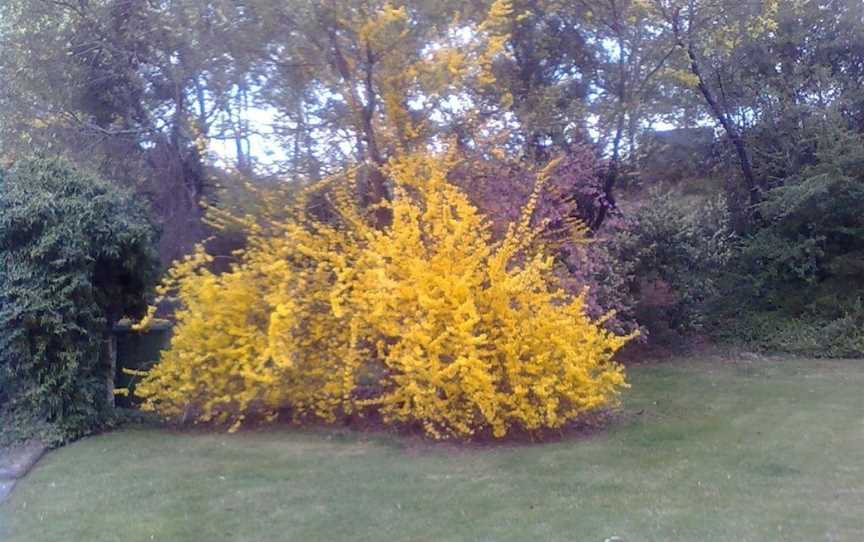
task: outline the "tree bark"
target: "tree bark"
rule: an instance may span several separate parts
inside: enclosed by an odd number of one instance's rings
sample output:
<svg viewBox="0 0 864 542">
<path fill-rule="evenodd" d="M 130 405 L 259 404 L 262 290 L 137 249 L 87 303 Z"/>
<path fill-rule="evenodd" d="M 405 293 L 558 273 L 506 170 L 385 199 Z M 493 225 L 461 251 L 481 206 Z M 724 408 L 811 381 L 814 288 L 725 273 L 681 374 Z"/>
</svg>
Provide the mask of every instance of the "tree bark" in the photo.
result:
<svg viewBox="0 0 864 542">
<path fill-rule="evenodd" d="M 603 192 L 604 194 L 604 200 L 599 207 L 589 227 L 595 231 L 600 228 L 610 210 L 615 208 L 614 187 L 617 182 L 620 171 L 620 147 L 624 129 L 624 117 L 623 110 L 619 112 L 613 144 L 612 156 L 610 160 L 608 169 L 604 178 Z"/>
<path fill-rule="evenodd" d="M 381 169 L 386 162 L 377 142 L 374 123 L 377 100 L 373 77 L 376 60 L 373 50 L 368 43 L 364 43 L 364 70 L 362 81 L 364 97 L 362 102 L 357 94 L 354 77 L 344 56 L 335 33 L 331 31 L 329 35 L 336 70 L 348 86 L 348 97 L 351 107 L 359 117 L 357 127 L 358 150 L 367 163 L 365 205 L 370 206 L 381 202 L 389 198 L 386 183 L 386 179 Z M 383 227 L 390 221 L 388 210 L 378 207 L 373 214 L 376 226 Z"/>
<path fill-rule="evenodd" d="M 704 78 L 692 41 L 688 35 L 686 43 L 681 34 L 679 14 L 676 12 L 672 18 L 673 30 L 678 46 L 686 51 L 690 65 L 690 71 L 698 79 L 697 87 L 705 100 L 711 113 L 724 130 L 728 139 L 732 144 L 739 160 L 740 168 L 749 192 L 749 201 L 754 215 L 758 215 L 757 207 L 761 200 L 761 186 L 757 181 L 753 172 L 751 162 L 745 141 L 727 113 L 720 105 Z"/>
<path fill-rule="evenodd" d="M 615 133 L 612 145 L 612 154 L 604 180 L 603 190 L 604 198 L 590 226 L 591 229 L 596 231 L 601 226 L 607 215 L 609 210 L 615 207 L 614 188 L 619 176 L 620 168 L 621 143 L 623 136 L 628 99 L 627 86 L 627 57 L 625 43 L 621 26 L 621 17 L 616 2 L 612 0 L 610 4 L 613 14 L 612 27 L 618 41 L 618 78 L 616 92 L 618 102 Z"/>
</svg>

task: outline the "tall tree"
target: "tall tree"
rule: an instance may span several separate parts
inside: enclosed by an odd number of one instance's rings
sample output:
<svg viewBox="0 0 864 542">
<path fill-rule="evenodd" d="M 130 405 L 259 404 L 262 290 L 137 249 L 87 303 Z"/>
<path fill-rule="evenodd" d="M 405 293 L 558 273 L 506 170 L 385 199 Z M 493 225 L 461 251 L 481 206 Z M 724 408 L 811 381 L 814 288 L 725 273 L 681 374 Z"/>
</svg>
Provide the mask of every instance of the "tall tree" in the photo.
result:
<svg viewBox="0 0 864 542">
<path fill-rule="evenodd" d="M 243 13 L 230 2 L 179 0 L 155 3 L 144 0 L 104 0 L 82 1 L 11 0 L 0 7 L 0 72 L 3 76 L 0 91 L 4 108 L 0 116 L 0 144 L 8 157 L 35 149 L 68 154 L 73 160 L 148 195 L 164 231 L 161 253 L 165 262 L 183 255 L 204 234 L 199 203 L 206 186 L 204 168 L 204 140 L 224 114 L 238 70 L 236 59 L 228 60 L 226 33 Z"/>
<path fill-rule="evenodd" d="M 604 0 L 596 2 L 585 2 L 586 12 L 592 23 L 594 41 L 603 45 L 597 53 L 599 59 L 592 110 L 597 119 L 598 147 L 609 157 L 603 187 L 609 205 L 596 215 L 592 228 L 598 228 L 605 218 L 607 209 L 615 205 L 614 189 L 621 172 L 625 149 L 632 159 L 636 149 L 636 141 L 645 121 L 658 111 L 655 106 L 660 97 L 659 81 L 674 51 L 674 41 L 670 32 L 658 22 L 648 4 L 638 0 Z"/>
<path fill-rule="evenodd" d="M 724 68 L 735 65 L 747 44 L 776 29 L 776 16 L 778 4 L 776 0 L 749 0 L 745 2 L 734 2 L 707 0 L 658 0 L 657 5 L 679 48 L 685 56 L 691 78 L 685 78 L 701 95 L 711 116 L 722 128 L 735 151 L 748 194 L 751 209 L 755 214 L 765 188 L 764 180 L 757 178 L 753 170 L 751 154 L 746 141 L 742 125 L 749 122 L 747 104 L 735 99 L 734 87 L 726 76 L 729 72 Z"/>
</svg>

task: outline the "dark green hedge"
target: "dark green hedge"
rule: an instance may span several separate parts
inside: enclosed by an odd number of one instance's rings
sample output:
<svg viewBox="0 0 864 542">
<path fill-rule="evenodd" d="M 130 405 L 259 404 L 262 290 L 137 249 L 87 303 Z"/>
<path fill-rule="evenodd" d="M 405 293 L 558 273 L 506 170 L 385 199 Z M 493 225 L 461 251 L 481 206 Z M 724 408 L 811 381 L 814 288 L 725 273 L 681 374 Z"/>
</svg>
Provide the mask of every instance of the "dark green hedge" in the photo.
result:
<svg viewBox="0 0 864 542">
<path fill-rule="evenodd" d="M 0 422 L 5 440 L 35 436 L 56 444 L 99 428 L 111 415 L 110 365 L 104 351 L 111 325 L 122 316 L 139 316 L 146 308 L 145 296 L 156 279 L 159 264 L 155 246 L 157 236 L 142 205 L 131 194 L 56 159 L 35 158 L 19 161 L 0 175 Z"/>
</svg>

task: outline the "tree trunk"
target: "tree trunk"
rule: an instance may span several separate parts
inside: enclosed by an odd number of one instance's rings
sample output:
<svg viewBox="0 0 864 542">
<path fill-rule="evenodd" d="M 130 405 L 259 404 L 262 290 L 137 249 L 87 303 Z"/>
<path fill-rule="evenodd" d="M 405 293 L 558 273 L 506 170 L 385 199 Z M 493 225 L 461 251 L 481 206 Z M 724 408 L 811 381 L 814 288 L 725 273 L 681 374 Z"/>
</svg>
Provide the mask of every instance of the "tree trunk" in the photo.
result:
<svg viewBox="0 0 864 542">
<path fill-rule="evenodd" d="M 721 107 L 705 80 L 692 41 L 689 37 L 686 43 L 681 36 L 679 14 L 675 13 L 672 20 L 675 37 L 679 47 L 686 51 L 690 64 L 690 71 L 696 77 L 698 82 L 697 86 L 716 121 L 720 123 L 733 146 L 738 157 L 741 171 L 748 189 L 750 206 L 754 216 L 758 216 L 757 206 L 761 201 L 761 188 L 755 177 L 745 142 L 726 112 Z"/>
<path fill-rule="evenodd" d="M 624 114 L 622 109 L 619 113 L 613 144 L 612 156 L 604 179 L 603 192 L 604 200 L 599 207 L 589 227 L 595 231 L 600 228 L 606 217 L 609 210 L 615 208 L 614 187 L 617 182 L 620 171 L 620 149 L 624 128 Z"/>
<path fill-rule="evenodd" d="M 732 143 L 738 157 L 742 174 L 748 187 L 750 204 L 755 208 L 761 201 L 761 193 L 760 188 L 755 178 L 746 145 L 741 135 L 728 116 L 722 109 L 705 82 L 692 45 L 690 43 L 687 48 L 691 72 L 698 78 L 698 88 L 703 96 L 716 120 L 721 124 L 730 142 Z"/>
<path fill-rule="evenodd" d="M 115 385 L 115 379 L 117 364 L 117 350 L 116 337 L 110 329 L 105 335 L 103 340 L 104 346 L 104 350 L 103 354 L 106 368 L 106 376 L 107 394 L 106 401 L 108 406 L 113 408 L 115 404 L 115 397 L 114 393 Z"/>
</svg>

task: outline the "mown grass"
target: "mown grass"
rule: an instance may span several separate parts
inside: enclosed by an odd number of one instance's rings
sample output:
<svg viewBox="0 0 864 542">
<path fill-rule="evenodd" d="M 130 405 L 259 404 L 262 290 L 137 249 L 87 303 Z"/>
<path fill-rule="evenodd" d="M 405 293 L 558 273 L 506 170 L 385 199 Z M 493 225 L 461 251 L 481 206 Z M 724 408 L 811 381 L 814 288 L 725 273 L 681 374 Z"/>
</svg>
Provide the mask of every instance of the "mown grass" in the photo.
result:
<svg viewBox="0 0 864 542">
<path fill-rule="evenodd" d="M 627 541 L 864 540 L 864 362 L 788 359 L 737 361 L 705 358 L 632 368 L 621 421 L 602 431 L 547 444 L 478 446 L 428 445 L 413 439 L 340 430 L 318 431 L 285 428 L 236 434 L 175 433 L 153 429 L 125 430 L 87 439 L 51 453 L 23 480 L 0 511 L 0 539 L 16 542 L 87 541 L 435 541 L 620 540 Z"/>
</svg>

